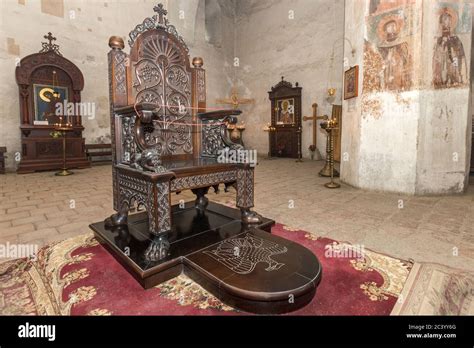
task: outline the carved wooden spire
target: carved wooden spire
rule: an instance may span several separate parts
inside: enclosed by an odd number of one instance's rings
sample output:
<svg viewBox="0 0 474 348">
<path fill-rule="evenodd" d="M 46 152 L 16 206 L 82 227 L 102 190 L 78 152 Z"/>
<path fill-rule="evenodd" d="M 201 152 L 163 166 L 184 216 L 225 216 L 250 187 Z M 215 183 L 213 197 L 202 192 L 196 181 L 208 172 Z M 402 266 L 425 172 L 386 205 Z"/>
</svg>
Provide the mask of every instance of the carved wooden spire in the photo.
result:
<svg viewBox="0 0 474 348">
<path fill-rule="evenodd" d="M 47 40 L 49 41 L 47 42 L 42 42 L 42 48 L 39 53 L 43 53 L 52 51 L 57 54 L 61 56 L 63 55 L 59 52 L 59 46 L 57 45 L 52 42 L 57 40 L 56 37 L 53 36 L 51 32 L 47 32 L 49 33 L 43 37 Z"/>
<path fill-rule="evenodd" d="M 158 19 L 158 23 L 164 25 L 165 23 L 165 18 L 164 18 L 167 14 L 168 12 L 164 7 L 162 3 L 159 3 L 158 5 L 153 8 L 153 10 L 157 13 L 158 13 L 159 18 Z"/>
<path fill-rule="evenodd" d="M 186 50 L 187 53 L 189 53 L 189 49 L 182 38 L 178 33 L 175 27 L 171 25 L 166 17 L 168 11 L 164 8 L 163 4 L 159 3 L 159 4 L 153 7 L 155 13 L 152 17 L 148 17 L 144 19 L 142 23 L 137 25 L 134 30 L 129 33 L 129 38 L 128 43 L 131 48 L 134 44 L 138 36 L 147 31 L 157 29 L 163 30 L 171 35 L 175 36 L 176 38 Z"/>
</svg>

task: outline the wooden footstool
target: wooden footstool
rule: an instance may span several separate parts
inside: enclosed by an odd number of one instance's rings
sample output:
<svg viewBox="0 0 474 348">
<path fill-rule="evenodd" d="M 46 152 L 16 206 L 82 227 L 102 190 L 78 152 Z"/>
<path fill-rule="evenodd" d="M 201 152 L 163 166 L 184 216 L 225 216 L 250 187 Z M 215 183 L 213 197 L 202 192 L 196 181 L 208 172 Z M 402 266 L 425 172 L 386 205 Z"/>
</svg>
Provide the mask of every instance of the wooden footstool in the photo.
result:
<svg viewBox="0 0 474 348">
<path fill-rule="evenodd" d="M 274 221 L 264 218 L 260 224 L 250 226 L 242 223 L 239 210 L 211 202 L 204 213 L 196 208 L 191 201 L 182 208 L 173 205 L 172 219 L 173 223 L 171 232 L 167 237 L 170 243 L 169 254 L 165 259 L 158 255 L 160 242 L 159 237 L 149 233 L 147 214 L 143 213 L 130 215 L 128 225 L 107 228 L 103 222 L 94 223 L 90 226 L 94 231 L 97 238 L 126 269 L 147 289 L 184 273 L 226 304 L 244 311 L 262 314 L 272 314 L 289 312 L 299 309 L 311 301 L 314 296 L 322 274 L 321 266 L 315 255 L 309 250 L 301 245 L 269 233 Z"/>
</svg>

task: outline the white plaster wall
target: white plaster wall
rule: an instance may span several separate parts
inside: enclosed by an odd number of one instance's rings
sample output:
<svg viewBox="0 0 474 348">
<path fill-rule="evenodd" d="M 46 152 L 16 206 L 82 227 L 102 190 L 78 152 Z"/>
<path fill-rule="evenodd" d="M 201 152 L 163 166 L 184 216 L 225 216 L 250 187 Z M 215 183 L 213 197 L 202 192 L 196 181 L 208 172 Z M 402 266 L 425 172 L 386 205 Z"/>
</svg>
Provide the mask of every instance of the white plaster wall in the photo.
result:
<svg viewBox="0 0 474 348">
<path fill-rule="evenodd" d="M 367 100 L 379 100 L 381 112 L 377 112 L 377 117 L 369 113 L 362 114 L 360 144 L 359 187 L 375 190 L 407 193 L 411 194 L 415 193 L 417 151 L 417 134 L 419 111 L 419 95 L 417 90 L 398 94 L 385 92 L 372 94 Z"/>
<path fill-rule="evenodd" d="M 424 87 L 420 92 L 420 121 L 418 129 L 418 147 L 416 177 L 416 194 L 424 195 L 429 194 L 444 194 L 461 193 L 466 190 L 469 177 L 470 157 L 470 145 L 472 121 L 471 116 L 471 87 L 469 82 L 465 87 L 447 88 L 435 91 L 431 86 L 433 73 L 432 68 L 433 49 L 438 26 L 437 14 L 432 3 L 423 1 L 423 48 L 419 58 L 423 65 L 422 83 Z M 462 42 L 466 56 L 467 69 L 470 70 L 472 32 L 456 34 Z M 472 1 L 448 1 L 456 4 L 462 9 L 465 3 L 472 3 Z M 471 20 L 464 17 L 465 21 Z M 469 70 L 466 76 L 470 76 Z"/>
<path fill-rule="evenodd" d="M 468 156 L 467 131 L 471 129 L 471 119 L 469 115 L 469 88 L 432 91 L 421 91 L 421 112 L 418 139 L 418 155 L 416 194 L 434 194 L 461 193 L 466 189 L 468 168 Z"/>
<path fill-rule="evenodd" d="M 236 56 L 240 61 L 240 66 L 236 70 L 236 83 L 244 97 L 255 99 L 255 104 L 242 106 L 243 118 L 247 125 L 244 135 L 244 140 L 247 147 L 257 150 L 260 155 L 266 155 L 268 151 L 268 135 L 261 130 L 270 120 L 270 103 L 267 92 L 284 76 L 286 80 L 293 83 L 298 82 L 302 88 L 302 115 L 312 116 L 312 103 L 317 102 L 319 106 L 318 113 L 331 115 L 332 105 L 325 99 L 328 86 L 337 88 L 337 95 L 333 103 L 341 105 L 343 33 L 344 0 L 238 0 L 237 5 L 236 38 Z M 303 157 L 310 158 L 308 147 L 312 144 L 312 121 L 303 122 L 302 145 Z M 318 128 L 318 147 L 321 153 L 325 154 L 326 135 Z M 330 69 L 330 58 L 334 46 L 335 51 L 333 67 Z M 294 20 L 288 17 L 294 13 Z"/>
<path fill-rule="evenodd" d="M 341 142 L 341 164 L 340 177 L 342 181 L 356 187 L 360 187 L 359 178 L 361 136 L 361 98 L 359 97 L 343 101 L 343 122 Z M 347 40 L 344 41 L 344 49 L 343 56 L 346 61 L 345 71 L 352 66 L 359 65 L 359 94 L 361 94 L 361 88 L 363 80 L 364 67 L 363 64 L 363 52 L 365 32 L 365 6 L 356 1 L 345 1 L 345 11 L 346 17 L 350 14 L 349 18 L 346 18 L 344 22 L 344 36 Z"/>
<path fill-rule="evenodd" d="M 109 125 L 107 52 L 109 51 L 108 40 L 111 35 L 120 35 L 128 42 L 128 33 L 145 18 L 154 15 L 153 8 L 158 1 L 152 0 L 106 0 L 102 1 L 80 0 L 68 0 L 64 2 L 64 18 L 42 13 L 40 1 L 27 0 L 24 6 L 13 0 L 0 0 L 0 78 L 2 82 L 0 86 L 0 146 L 7 146 L 8 151 L 7 170 L 15 170 L 14 153 L 20 150 L 20 126 L 18 91 L 14 75 L 16 59 L 39 51 L 45 34 L 50 31 L 58 38 L 57 42 L 63 55 L 75 63 L 81 70 L 85 78 L 85 87 L 82 94 L 82 101 L 96 103 L 96 118 L 92 120 L 84 119 L 86 143 L 96 142 L 110 134 Z M 162 1 L 169 12 L 168 17 L 189 46 L 191 57 L 200 56 L 204 58 L 204 67 L 207 71 L 207 91 L 210 104 L 230 87 L 229 75 L 231 71 L 226 63 L 230 60 L 228 56 L 233 50 L 233 15 L 226 8 L 221 17 L 221 33 L 224 39 L 219 48 L 205 41 L 204 14 L 204 0 Z M 13 38 L 20 47 L 20 56 L 9 54 L 7 48 L 7 38 Z M 130 49 L 126 43 L 126 50 Z"/>
</svg>

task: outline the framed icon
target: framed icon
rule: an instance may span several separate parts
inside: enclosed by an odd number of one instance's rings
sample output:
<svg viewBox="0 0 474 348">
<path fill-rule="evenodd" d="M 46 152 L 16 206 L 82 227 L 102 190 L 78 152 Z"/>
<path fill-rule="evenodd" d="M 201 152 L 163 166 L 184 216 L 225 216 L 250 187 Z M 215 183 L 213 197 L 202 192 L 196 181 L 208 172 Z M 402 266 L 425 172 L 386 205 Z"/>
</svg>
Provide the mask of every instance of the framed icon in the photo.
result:
<svg viewBox="0 0 474 348">
<path fill-rule="evenodd" d="M 276 124 L 279 125 L 283 125 L 294 124 L 295 122 L 295 102 L 293 98 L 288 98 L 290 99 L 282 99 L 277 101 L 277 108 L 278 112 L 277 113 Z"/>
<path fill-rule="evenodd" d="M 68 99 L 68 88 L 64 87 L 48 85 L 40 84 L 34 84 L 33 87 L 34 99 L 34 103 L 35 121 L 48 121 L 48 117 L 55 116 L 56 114 L 56 103 L 62 103 Z"/>
<path fill-rule="evenodd" d="M 359 70 L 359 66 L 357 65 L 353 67 L 352 67 L 344 73 L 344 100 L 354 98 L 358 96 L 358 90 Z"/>
</svg>

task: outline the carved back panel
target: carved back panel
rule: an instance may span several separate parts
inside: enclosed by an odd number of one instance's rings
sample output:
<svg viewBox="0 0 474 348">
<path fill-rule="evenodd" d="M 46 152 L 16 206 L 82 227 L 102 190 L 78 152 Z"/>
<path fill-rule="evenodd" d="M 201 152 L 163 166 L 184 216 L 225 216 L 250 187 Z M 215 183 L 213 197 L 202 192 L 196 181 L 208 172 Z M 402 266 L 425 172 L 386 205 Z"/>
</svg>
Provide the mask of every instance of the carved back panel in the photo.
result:
<svg viewBox="0 0 474 348">
<path fill-rule="evenodd" d="M 153 126 L 145 130 L 147 146 L 158 146 L 163 156 L 175 155 L 192 154 L 193 150 L 192 127 L 192 76 L 187 47 L 174 35 L 169 33 L 164 29 L 159 28 L 146 31 L 138 36 L 131 51 L 130 58 L 132 97 L 133 103 L 150 103 L 156 106 L 158 118 L 153 121 Z"/>
<path fill-rule="evenodd" d="M 160 154 L 162 159 L 187 160 L 200 157 L 201 149 L 200 127 L 196 114 L 206 110 L 206 93 L 205 72 L 202 58 L 195 57 L 190 67 L 189 51 L 183 40 L 178 34 L 175 27 L 169 23 L 166 17 L 167 12 L 161 3 L 153 8 L 156 14 L 146 18 L 129 33 L 130 54 L 124 51 L 125 45 L 121 37 L 112 36 L 109 41 L 110 51 L 108 55 L 109 67 L 109 82 L 111 122 L 112 154 L 113 164 L 133 165 L 145 150 L 156 149 Z M 150 123 L 143 123 L 139 117 L 142 104 L 154 107 L 154 115 Z M 118 188 L 114 166 L 113 171 L 114 183 L 114 207 L 117 208 Z"/>
</svg>

